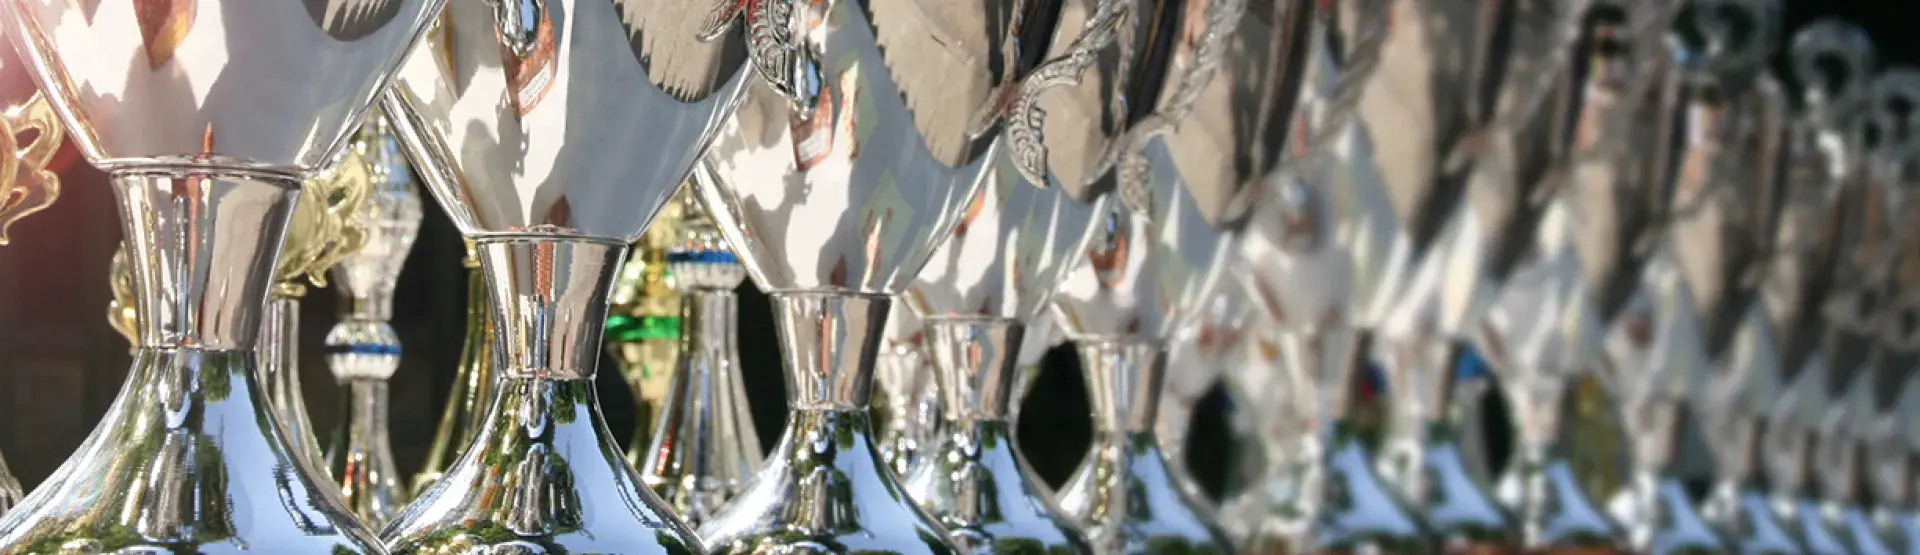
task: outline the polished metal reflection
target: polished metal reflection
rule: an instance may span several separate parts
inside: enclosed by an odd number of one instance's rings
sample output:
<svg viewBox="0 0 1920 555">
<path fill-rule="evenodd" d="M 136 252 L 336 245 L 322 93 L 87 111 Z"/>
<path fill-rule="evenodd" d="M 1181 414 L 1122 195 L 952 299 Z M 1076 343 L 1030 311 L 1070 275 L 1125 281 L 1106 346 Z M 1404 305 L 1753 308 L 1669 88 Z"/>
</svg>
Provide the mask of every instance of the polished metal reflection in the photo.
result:
<svg viewBox="0 0 1920 555">
<path fill-rule="evenodd" d="M 468 447 L 484 422 L 486 407 L 492 403 L 495 380 L 492 315 L 486 284 L 476 255 L 469 240 L 467 254 L 462 260 L 467 274 L 467 291 L 464 338 L 458 366 L 425 461 L 411 481 L 409 492 L 425 492 Z"/>
<path fill-rule="evenodd" d="M 1157 412 L 1156 435 L 1175 470 L 1176 478 L 1197 495 L 1200 490 L 1199 483 L 1186 467 L 1188 439 L 1197 405 L 1227 373 L 1244 364 L 1245 352 L 1238 346 L 1252 310 L 1241 287 L 1221 287 L 1199 318 L 1176 333 L 1168 350 L 1168 373 Z"/>
<path fill-rule="evenodd" d="M 3 456 L 0 456 L 0 516 L 4 516 L 13 506 L 19 503 L 25 492 L 17 478 L 11 474 L 7 467 Z"/>
<path fill-rule="evenodd" d="M 668 252 L 679 239 L 689 188 L 683 185 L 672 201 L 660 210 L 631 251 L 611 294 L 612 305 L 606 330 L 605 350 L 613 356 L 634 401 L 635 431 L 628 443 L 627 456 L 637 467 L 651 457 L 647 452 L 660 419 L 667 409 L 664 404 L 682 356 L 682 313 L 685 307 L 669 269 Z"/>
<path fill-rule="evenodd" d="M 640 467 L 643 480 L 692 526 L 703 525 L 740 491 L 758 470 L 763 455 L 748 404 L 737 344 L 738 320 L 736 289 L 746 280 L 746 272 L 731 253 L 697 199 L 685 194 L 675 199 L 681 206 L 681 219 L 667 254 L 674 285 L 685 305 L 681 317 L 684 351 L 678 357 L 678 362 Z"/>
<path fill-rule="evenodd" d="M 1322 500 L 1322 432 L 1328 423 L 1321 415 L 1319 396 L 1324 394 L 1311 353 L 1281 350 L 1299 344 L 1285 336 L 1298 333 L 1264 319 L 1264 312 L 1254 311 L 1237 348 L 1244 352 L 1244 364 L 1225 374 L 1226 384 L 1245 400 L 1254 422 L 1253 442 L 1261 452 L 1264 466 L 1247 490 L 1224 501 L 1218 513 L 1221 525 L 1232 537 L 1239 552 L 1251 555 L 1296 555 L 1314 552 L 1312 529 Z"/>
<path fill-rule="evenodd" d="M 337 381 L 348 387 L 350 409 L 345 415 L 344 434 L 337 434 L 327 456 L 331 473 L 341 484 L 342 494 L 350 509 L 371 527 L 383 526 L 411 497 L 394 462 L 388 432 L 388 381 L 400 365 L 401 344 L 389 321 L 393 315 L 393 295 L 402 268 L 416 238 L 424 212 L 419 192 L 414 187 L 411 169 L 384 116 L 376 113 L 349 145 L 347 167 L 366 172 L 368 194 L 365 206 L 355 217 L 364 227 L 367 238 L 359 250 L 341 259 L 332 271 L 341 297 L 341 319 L 327 334 L 328 364 Z"/>
<path fill-rule="evenodd" d="M 475 240 L 493 305 L 499 380 L 486 425 L 455 465 L 385 530 L 394 552 L 479 548 L 632 553 L 703 551 L 697 538 L 643 483 L 606 430 L 591 392 L 612 282 L 625 252 L 692 169 L 696 154 L 737 102 L 744 75 L 739 49 L 700 42 L 700 6 L 587 0 L 491 0 L 450 4 L 434 33 L 411 57 L 383 103 L 433 195 L 464 235 Z"/>
<path fill-rule="evenodd" d="M 608 290 L 624 257 L 625 241 L 590 242 L 575 237 L 527 236 L 515 238 L 480 238 L 476 250 L 487 276 L 502 357 L 496 395 L 475 441 L 433 487 L 421 493 L 382 533 L 393 553 L 427 553 L 538 548 L 558 552 L 686 553 L 702 551 L 699 539 L 645 485 L 613 439 L 599 410 L 593 382 Z M 563 314 L 584 314 L 582 318 L 555 318 Z"/>
<path fill-rule="evenodd" d="M 939 401 L 936 391 L 933 363 L 924 350 L 924 333 L 922 321 L 911 309 L 890 311 L 875 363 L 874 378 L 875 395 L 871 411 L 877 422 L 875 440 L 888 469 L 903 480 L 924 450 L 931 447 L 936 434 L 940 432 Z"/>
</svg>

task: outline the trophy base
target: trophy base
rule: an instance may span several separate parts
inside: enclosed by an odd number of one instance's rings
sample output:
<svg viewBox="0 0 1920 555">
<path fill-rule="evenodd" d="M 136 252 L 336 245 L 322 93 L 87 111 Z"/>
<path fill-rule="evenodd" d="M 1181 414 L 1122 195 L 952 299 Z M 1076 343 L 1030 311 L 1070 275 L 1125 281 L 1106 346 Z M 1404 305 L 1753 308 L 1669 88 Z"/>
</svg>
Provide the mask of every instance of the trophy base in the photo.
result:
<svg viewBox="0 0 1920 555">
<path fill-rule="evenodd" d="M 914 505 L 882 461 L 871 440 L 868 413 L 863 409 L 805 409 L 792 411 L 788 428 L 747 489 L 700 531 L 713 554 L 798 553 L 852 553 L 881 552 L 908 555 L 950 555 L 957 552 L 940 526 L 925 511 Z"/>
<path fill-rule="evenodd" d="M 1500 489 L 1509 506 L 1521 515 L 1527 553 L 1551 554 L 1600 555 L 1630 552 L 1626 535 L 1614 521 L 1591 500 L 1572 465 L 1563 455 L 1544 458 L 1522 457 L 1515 472 L 1503 479 Z"/>
<path fill-rule="evenodd" d="M 1061 508 L 1082 525 L 1096 553 L 1183 553 L 1191 555 L 1227 554 L 1234 551 L 1225 533 L 1197 509 L 1198 505 L 1176 479 L 1152 432 L 1098 433 L 1089 456 L 1058 494 Z"/>
<path fill-rule="evenodd" d="M 46 486 L 38 489 L 0 523 L 0 553 L 58 553 L 153 552 L 218 553 L 267 549 L 287 553 L 385 553 L 376 537 L 345 509 L 335 486 L 293 455 L 256 382 L 255 353 L 250 350 L 138 349 L 127 386 L 98 428 Z"/>
<path fill-rule="evenodd" d="M 627 463 L 603 421 L 592 380 L 504 376 L 496 384 L 497 395 L 473 444 L 438 481 L 399 515 L 383 534 L 392 553 L 565 553 L 692 554 L 701 551 L 697 537 L 670 514 L 659 499 L 643 487 L 638 473 Z"/>
<path fill-rule="evenodd" d="M 1458 445 L 1452 438 L 1451 430 L 1443 429 L 1429 432 L 1429 436 L 1437 438 L 1429 442 L 1422 456 L 1429 491 L 1424 516 L 1443 553 L 1480 554 L 1514 554 L 1520 551 L 1515 520 L 1501 508 L 1490 492 L 1469 470 Z"/>
<path fill-rule="evenodd" d="M 1400 496 L 1399 490 L 1391 488 L 1376 474 L 1372 456 L 1368 451 L 1360 434 L 1349 425 L 1335 423 L 1335 430 L 1325 464 L 1325 479 L 1321 487 L 1322 507 L 1315 521 L 1312 542 L 1317 553 L 1378 553 L 1398 555 L 1430 555 L 1438 552 L 1432 532 Z"/>
<path fill-rule="evenodd" d="M 949 538 L 965 553 L 1046 553 L 1058 555 L 1091 555 L 1093 551 L 1085 538 L 1059 511 L 1056 505 L 1028 481 L 1030 474 L 1016 454 L 1008 423 L 1001 421 L 981 421 L 966 436 L 950 435 L 939 442 L 911 473 L 905 484 L 915 502 L 932 514 L 949 532 Z"/>
<path fill-rule="evenodd" d="M 1773 510 L 1765 496 L 1751 489 L 1723 487 L 1702 507 L 1702 516 L 1727 537 L 1731 551 L 1744 555 L 1800 555 L 1804 552 Z"/>
</svg>

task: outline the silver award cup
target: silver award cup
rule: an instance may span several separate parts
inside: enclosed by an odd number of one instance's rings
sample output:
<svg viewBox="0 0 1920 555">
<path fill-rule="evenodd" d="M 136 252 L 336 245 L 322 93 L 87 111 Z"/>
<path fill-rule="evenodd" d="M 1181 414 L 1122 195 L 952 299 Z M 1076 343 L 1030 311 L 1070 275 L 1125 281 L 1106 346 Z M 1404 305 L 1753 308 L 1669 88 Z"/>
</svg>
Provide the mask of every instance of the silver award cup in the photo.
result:
<svg viewBox="0 0 1920 555">
<path fill-rule="evenodd" d="M 1674 199 L 1665 234 L 1638 283 L 1638 295 L 1624 308 L 1605 338 L 1598 370 L 1618 403 L 1631 444 L 1631 470 L 1626 489 L 1613 499 L 1609 509 L 1627 527 L 1635 549 L 1654 554 L 1691 550 L 1724 551 L 1733 546 L 1702 518 L 1682 481 L 1678 464 L 1683 441 L 1717 422 L 1706 382 L 1738 382 L 1742 370 L 1722 364 L 1738 324 L 1750 315 L 1764 253 L 1770 248 L 1784 166 L 1780 163 L 1786 110 L 1784 91 L 1764 70 L 1772 50 L 1780 7 L 1772 0 L 1693 0 L 1674 26 L 1682 82 L 1667 101 L 1687 138 L 1654 155 L 1678 168 L 1670 185 Z"/>
<path fill-rule="evenodd" d="M 737 346 L 738 316 L 736 289 L 746 278 L 745 271 L 725 243 L 713 221 L 688 188 L 675 198 L 681 205 L 681 219 L 667 253 L 667 263 L 683 306 L 681 323 L 684 351 L 680 354 L 640 469 L 648 485 L 693 526 L 702 525 L 743 489 L 759 468 L 762 452 L 746 396 Z"/>
<path fill-rule="evenodd" d="M 1915 511 L 1917 473 L 1915 447 L 1920 441 L 1920 235 L 1907 230 L 1896 244 L 1897 256 L 1887 277 L 1892 298 L 1879 326 L 1882 362 L 1886 380 L 1875 380 L 1873 397 L 1876 404 L 1860 436 L 1865 446 L 1863 454 L 1867 483 L 1871 488 L 1869 518 L 1878 536 L 1895 551 L 1910 551 L 1920 547 L 1920 512 Z M 1903 211 L 1910 210 L 1913 204 L 1910 189 L 1900 203 Z M 1916 152 L 1909 150 L 1904 154 L 1911 156 Z M 1910 142 L 1907 147 L 1920 146 Z M 1912 164 L 1911 157 L 1903 163 Z"/>
<path fill-rule="evenodd" d="M 1252 310 L 1242 288 L 1227 285 L 1217 288 L 1213 299 L 1202 309 L 1200 316 L 1177 332 L 1168 349 L 1166 364 L 1170 370 L 1165 377 L 1155 423 L 1156 435 L 1172 469 L 1175 479 L 1199 501 L 1200 483 L 1187 466 L 1189 438 L 1197 405 L 1228 373 L 1244 366 L 1245 353 L 1239 346 L 1243 331 L 1247 327 Z"/>
<path fill-rule="evenodd" d="M 363 209 L 355 216 L 366 229 L 366 241 L 358 251 L 342 259 L 332 270 L 341 297 L 341 320 L 326 335 L 328 364 L 336 379 L 348 389 L 346 420 L 328 453 L 329 466 L 351 511 L 371 527 L 384 526 L 410 498 L 404 477 L 398 473 L 388 439 L 388 380 L 399 367 L 401 344 L 391 325 L 394 289 L 423 217 L 422 199 L 413 182 L 412 170 L 384 115 L 375 113 L 357 136 L 340 171 L 362 171 L 370 189 Z"/>
<path fill-rule="evenodd" d="M 930 360 L 940 396 L 938 433 L 929 435 L 904 481 L 907 493 L 948 531 L 950 540 L 965 554 L 1012 551 L 1087 554 L 1094 552 L 1084 536 L 1050 498 L 1046 489 L 1026 470 L 1014 443 L 1010 406 L 1023 353 L 1046 345 L 1027 346 L 1027 323 L 1047 309 L 1052 292 L 1082 259 L 1104 212 L 1106 197 L 1092 194 L 1083 179 L 1091 165 L 1083 149 L 1098 132 L 1087 120 L 1054 122 L 1067 114 L 1106 113 L 1097 99 L 1107 81 L 1078 66 L 1111 21 L 1087 20 L 1116 5 L 1069 2 L 1047 6 L 1058 13 L 1034 14 L 1023 30 L 1048 35 L 1022 46 L 1033 49 L 1004 52 L 1021 79 L 1002 85 L 1017 93 L 997 147 L 986 155 L 983 182 L 966 202 L 960 221 L 949 231 L 894 310 L 919 315 L 920 347 Z M 1035 146 L 1060 154 L 1027 166 Z M 1077 72 L 1055 88 L 1056 71 Z M 1051 59 L 1034 71 L 1027 70 L 1049 54 Z M 1047 51 L 1031 47 L 1051 43 Z M 1049 18 L 1064 24 L 1055 29 Z"/>
<path fill-rule="evenodd" d="M 1238 345 L 1244 363 L 1224 375 L 1227 385 L 1245 401 L 1253 423 L 1252 439 L 1264 465 L 1245 491 L 1226 498 L 1219 511 L 1219 519 L 1240 552 L 1255 555 L 1303 554 L 1313 552 L 1312 534 L 1322 493 L 1320 435 L 1326 423 L 1318 412 L 1321 406 L 1315 373 L 1322 369 L 1285 363 L 1280 351 L 1292 332 L 1265 318 L 1265 313 L 1256 309 L 1249 317 Z"/>
<path fill-rule="evenodd" d="M 932 362 L 926 354 L 924 326 L 918 315 L 911 310 L 890 310 L 875 363 L 874 390 L 871 413 L 877 421 L 874 436 L 879 451 L 889 470 L 903 481 L 924 449 L 929 448 L 938 428 L 938 395 Z"/>
<path fill-rule="evenodd" d="M 464 454 L 385 529 L 384 538 L 395 553 L 494 551 L 681 553 L 702 551 L 698 538 L 645 485 L 606 427 L 593 385 L 612 284 L 627 250 L 688 174 L 712 131 L 734 108 L 744 73 L 740 54 L 726 45 L 699 42 L 701 9 L 688 3 L 581 0 L 471 0 L 450 5 L 434 34 L 414 53 L 383 104 L 432 194 L 463 234 L 474 241 L 493 306 L 498 375 L 488 416 Z"/>
<path fill-rule="evenodd" d="M 704 162 L 714 179 L 698 182 L 700 192 L 757 286 L 772 295 L 785 364 L 790 414 L 788 428 L 747 490 L 700 530 L 714 553 L 802 550 L 838 553 L 879 550 L 901 553 L 949 553 L 955 549 L 944 527 L 911 501 L 877 451 L 869 411 L 877 355 L 889 313 L 911 310 L 893 303 L 959 221 L 993 154 L 992 115 L 1019 88 L 1021 47 L 1044 42 L 1050 3 L 927 0 L 880 2 L 767 0 L 751 2 L 721 0 L 711 27 L 745 26 L 755 74 L 740 110 L 724 127 Z"/>
<path fill-rule="evenodd" d="M 21 553 L 221 550 L 236 546 L 270 546 L 288 552 L 381 552 L 375 537 L 340 502 L 334 486 L 290 449 L 285 431 L 273 422 L 255 376 L 262 312 L 284 231 L 305 177 L 326 166 L 442 3 L 436 0 L 266 2 L 213 0 L 138 3 L 137 9 L 101 9 L 96 3 L 9 1 L 0 10 L 6 33 L 25 54 L 36 78 L 90 163 L 110 173 L 122 216 L 139 313 L 138 347 L 127 385 L 94 432 L 60 471 L 0 522 L 0 552 Z"/>
</svg>

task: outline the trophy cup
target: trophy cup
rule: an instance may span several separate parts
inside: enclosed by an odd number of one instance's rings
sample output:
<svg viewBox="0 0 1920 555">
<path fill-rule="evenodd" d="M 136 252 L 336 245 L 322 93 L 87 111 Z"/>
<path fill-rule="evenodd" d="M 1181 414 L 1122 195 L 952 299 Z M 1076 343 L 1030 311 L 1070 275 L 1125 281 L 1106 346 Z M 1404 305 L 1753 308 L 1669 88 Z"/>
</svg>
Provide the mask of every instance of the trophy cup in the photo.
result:
<svg viewBox="0 0 1920 555">
<path fill-rule="evenodd" d="M 426 491 L 464 451 L 484 422 L 486 407 L 491 402 L 495 378 L 495 360 L 491 305 L 473 241 L 469 239 L 466 243 L 466 255 L 462 262 L 468 273 L 466 314 L 463 347 L 446 406 L 442 412 L 423 467 L 413 478 L 408 491 L 418 493 Z"/>
<path fill-rule="evenodd" d="M 937 391 L 932 362 L 925 354 L 923 322 L 910 309 L 889 312 L 874 365 L 875 400 L 872 404 L 872 418 L 878 421 L 874 440 L 885 464 L 901 481 L 907 476 L 923 448 L 930 447 L 938 428 L 938 397 L 926 395 L 928 391 Z"/>
<path fill-rule="evenodd" d="M 396 467 L 388 439 L 388 380 L 400 365 L 400 343 L 388 320 L 392 318 L 394 289 L 423 217 L 421 201 L 413 186 L 412 173 L 385 116 L 375 112 L 351 145 L 339 171 L 361 171 L 368 190 L 365 208 L 354 217 L 366 227 L 365 242 L 358 251 L 341 258 L 332 271 L 342 297 L 341 320 L 326 335 L 327 361 L 337 380 L 348 388 L 350 410 L 345 413 L 344 434 L 336 434 L 336 444 L 328 451 L 331 473 L 339 482 L 348 508 L 371 527 L 383 526 L 410 498 Z"/>
<path fill-rule="evenodd" d="M 692 192 L 692 187 L 684 187 L 675 199 L 680 217 L 665 254 L 679 299 L 686 304 L 679 319 L 684 345 L 661 405 L 662 410 L 639 468 L 648 486 L 694 527 L 703 524 L 740 491 L 759 468 L 762 451 L 748 406 L 737 347 L 738 309 L 735 291 L 747 275 Z"/>
<path fill-rule="evenodd" d="M 606 347 L 619 364 L 619 369 L 634 397 L 636 430 L 627 450 L 627 458 L 638 467 L 652 457 L 648 450 L 654 430 L 667 408 L 664 404 L 672 378 L 682 355 L 682 322 L 683 302 L 671 279 L 667 252 L 678 239 L 684 203 L 677 200 L 663 207 L 637 242 L 611 293 L 612 309 L 606 328 Z M 682 186 L 680 196 L 685 196 L 686 187 Z"/>
<path fill-rule="evenodd" d="M 1673 167 L 1673 210 L 1666 218 L 1667 230 L 1641 276 L 1638 295 L 1623 309 L 1605 339 L 1598 371 L 1620 406 L 1631 447 L 1631 475 L 1624 491 L 1613 500 L 1611 513 L 1628 528 L 1634 549 L 1645 553 L 1718 552 L 1733 548 L 1699 513 L 1678 474 L 1678 452 L 1688 434 L 1718 427 L 1719 411 L 1705 393 L 1708 381 L 1738 383 L 1745 369 L 1728 366 L 1724 358 L 1739 323 L 1750 315 L 1764 253 L 1770 250 L 1785 167 L 1780 163 L 1785 121 L 1784 92 L 1764 69 L 1776 35 L 1779 6 L 1771 0 L 1692 0 L 1675 27 L 1683 80 L 1668 100 L 1687 140 L 1656 156 Z M 1735 32 L 1744 23 L 1751 31 Z"/>
<path fill-rule="evenodd" d="M 593 383 L 613 283 L 629 246 L 687 175 L 713 128 L 734 108 L 743 78 L 737 53 L 698 41 L 700 15 L 687 4 L 566 0 L 487 0 L 454 3 L 401 71 L 382 104 L 435 199 L 476 248 L 493 308 L 497 375 L 487 417 L 462 455 L 382 533 L 393 553 L 544 552 L 686 553 L 703 551 L 697 537 L 649 490 L 613 440 L 601 415 Z"/>
<path fill-rule="evenodd" d="M 0 9 L 0 18 L 90 162 L 111 174 L 129 246 L 127 259 L 139 308 L 139 345 L 128 383 L 97 429 L 52 478 L 0 522 L 0 553 L 221 550 L 241 546 L 270 546 L 280 552 L 381 552 L 372 534 L 347 511 L 308 454 L 292 449 L 285 430 L 272 417 L 255 376 L 261 317 L 289 218 L 295 214 L 303 178 L 329 164 L 370 101 L 441 6 L 438 0 L 413 0 L 291 3 L 211 0 L 150 10 L 99 10 L 71 2 L 13 2 Z"/>
</svg>

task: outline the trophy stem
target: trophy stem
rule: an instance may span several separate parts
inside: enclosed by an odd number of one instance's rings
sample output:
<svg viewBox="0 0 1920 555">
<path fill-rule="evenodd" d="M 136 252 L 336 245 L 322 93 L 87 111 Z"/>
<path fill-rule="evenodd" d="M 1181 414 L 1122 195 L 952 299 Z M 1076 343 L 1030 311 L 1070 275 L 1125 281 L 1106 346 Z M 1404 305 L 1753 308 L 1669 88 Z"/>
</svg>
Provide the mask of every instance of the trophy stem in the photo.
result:
<svg viewBox="0 0 1920 555">
<path fill-rule="evenodd" d="M 1599 554 L 1627 552 L 1624 531 L 1594 500 L 1586 477 L 1558 440 L 1565 414 L 1581 410 L 1573 388 L 1568 388 L 1562 372 L 1538 372 L 1531 388 L 1512 387 L 1509 397 L 1516 413 L 1517 443 L 1516 460 L 1502 487 L 1503 492 L 1512 490 L 1511 506 L 1519 515 L 1523 545 L 1528 552 Z M 1620 464 L 1609 459 L 1614 453 L 1582 453 L 1597 460 L 1579 462 L 1601 465 Z M 1574 434 L 1570 441 L 1601 443 L 1585 434 Z"/>
<path fill-rule="evenodd" d="M 271 294 L 266 306 L 260 353 L 261 380 L 267 393 L 267 404 L 276 420 L 286 429 L 289 447 L 317 472 L 324 473 L 329 472 L 317 435 L 313 429 L 305 403 L 298 369 L 299 297 Z"/>
<path fill-rule="evenodd" d="M 1194 494 L 1179 484 L 1155 434 L 1157 414 L 1166 366 L 1165 351 L 1155 343 L 1119 340 L 1078 341 L 1078 347 L 1092 407 L 1094 436 L 1088 457 L 1058 494 L 1062 509 L 1081 523 L 1096 553 L 1125 553 L 1152 550 L 1229 550 L 1231 544 L 1213 519 L 1202 514 Z"/>
<path fill-rule="evenodd" d="M 388 399 L 389 384 L 386 379 L 352 379 L 348 384 L 351 397 L 346 442 L 343 448 L 336 448 L 331 468 L 342 484 L 342 494 L 350 510 L 371 527 L 384 526 L 408 501 L 407 493 L 399 483 L 397 467 L 392 457 L 388 431 L 389 406 Z"/>
<path fill-rule="evenodd" d="M 257 382 L 261 314 L 286 226 L 301 188 L 293 176 L 225 169 L 141 168 L 113 174 L 139 309 L 138 347 L 126 388 L 81 452 L 54 474 L 62 477 L 37 490 L 0 523 L 0 544 L 31 552 L 206 551 L 236 545 L 268 546 L 283 552 L 383 552 L 371 533 L 344 509 L 332 485 L 292 449 L 281 426 L 272 418 Z"/>
<path fill-rule="evenodd" d="M 470 444 L 482 424 L 495 385 L 492 342 L 493 335 L 491 306 L 485 281 L 477 259 L 470 254 L 466 261 L 469 271 L 465 339 L 458 368 L 423 468 L 413 479 L 411 492 L 425 492 Z"/>
<path fill-rule="evenodd" d="M 737 295 L 729 289 L 695 288 L 683 296 L 682 337 L 685 344 L 642 464 L 641 472 L 648 485 L 694 527 L 703 524 L 744 487 L 758 469 L 762 453 L 746 399 L 737 347 Z"/>
<path fill-rule="evenodd" d="M 884 296 L 810 292 L 774 293 L 777 332 L 788 348 L 783 351 L 790 409 L 794 411 L 821 410 L 867 411 L 872 391 L 874 363 L 891 299 Z"/>
<path fill-rule="evenodd" d="M 1009 420 L 1013 383 L 1025 328 L 1019 321 L 1010 319 L 926 319 L 924 347 L 933 360 L 942 416 L 950 423 L 969 426 L 984 422 L 1004 422 Z"/>
<path fill-rule="evenodd" d="M 476 239 L 476 252 L 484 272 L 493 309 L 496 353 L 503 375 L 511 377 L 590 381 L 595 376 L 611 287 L 625 254 L 627 245 L 566 237 L 526 236 Z"/>
</svg>

